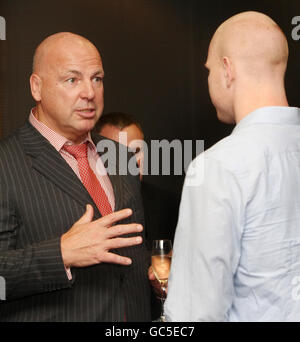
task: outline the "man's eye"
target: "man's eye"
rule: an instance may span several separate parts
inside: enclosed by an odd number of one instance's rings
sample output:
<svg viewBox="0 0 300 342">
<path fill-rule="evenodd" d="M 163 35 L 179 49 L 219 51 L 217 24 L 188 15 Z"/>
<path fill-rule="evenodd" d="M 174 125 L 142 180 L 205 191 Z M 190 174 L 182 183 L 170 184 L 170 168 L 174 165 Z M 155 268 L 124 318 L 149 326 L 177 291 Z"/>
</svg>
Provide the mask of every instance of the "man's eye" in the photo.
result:
<svg viewBox="0 0 300 342">
<path fill-rule="evenodd" d="M 76 79 L 75 78 L 71 78 L 67 80 L 67 82 L 72 84 L 75 83 Z"/>
<path fill-rule="evenodd" d="M 102 82 L 103 78 L 99 77 L 95 77 L 94 80 L 94 81 L 98 83 L 98 82 Z"/>
</svg>

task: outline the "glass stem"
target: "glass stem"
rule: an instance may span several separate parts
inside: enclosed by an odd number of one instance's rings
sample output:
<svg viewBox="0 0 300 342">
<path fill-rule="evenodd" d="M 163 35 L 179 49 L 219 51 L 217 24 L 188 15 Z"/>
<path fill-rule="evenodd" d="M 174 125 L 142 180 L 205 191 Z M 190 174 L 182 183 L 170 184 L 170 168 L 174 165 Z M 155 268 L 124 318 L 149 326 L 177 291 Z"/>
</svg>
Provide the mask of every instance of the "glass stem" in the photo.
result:
<svg viewBox="0 0 300 342">
<path fill-rule="evenodd" d="M 163 295 L 161 297 L 161 317 L 164 317 L 164 305 L 166 297 L 166 289 L 164 286 L 162 287 Z"/>
</svg>

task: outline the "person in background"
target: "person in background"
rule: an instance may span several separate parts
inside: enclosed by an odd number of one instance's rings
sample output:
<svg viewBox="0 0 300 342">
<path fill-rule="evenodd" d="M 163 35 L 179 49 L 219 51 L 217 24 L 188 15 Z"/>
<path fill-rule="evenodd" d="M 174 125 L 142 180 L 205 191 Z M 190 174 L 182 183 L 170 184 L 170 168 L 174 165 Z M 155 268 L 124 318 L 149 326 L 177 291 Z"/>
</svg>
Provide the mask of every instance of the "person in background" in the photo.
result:
<svg viewBox="0 0 300 342">
<path fill-rule="evenodd" d="M 196 158 L 188 170 L 184 185 L 174 246 L 168 293 L 165 309 L 168 321 L 300 321 L 300 302 L 296 293 L 300 271 L 300 180 L 300 108 L 289 107 L 284 86 L 284 78 L 288 57 L 288 44 L 283 32 L 271 18 L 259 12 L 243 12 L 228 19 L 217 29 L 211 41 L 205 66 L 209 70 L 208 83 L 210 96 L 218 117 L 223 122 L 236 124 L 232 134 L 219 142 Z M 189 182 L 192 176 L 200 179 L 198 184 Z"/>
<path fill-rule="evenodd" d="M 140 168 L 141 190 L 143 200 L 145 217 L 145 226 L 147 245 L 151 251 L 152 241 L 156 239 L 169 239 L 173 241 L 178 217 L 179 198 L 163 189 L 146 181 L 143 175 L 143 161 L 144 157 L 143 153 L 144 135 L 141 125 L 133 115 L 120 112 L 113 112 L 105 114 L 101 117 L 95 126 L 94 131 L 102 136 L 119 142 L 128 145 L 136 155 L 137 161 Z M 161 295 L 159 283 L 156 280 L 151 268 L 149 270 L 149 278 L 152 284 L 152 320 L 159 318 L 161 307 L 157 296 Z"/>
<path fill-rule="evenodd" d="M 138 165 L 140 169 L 141 189 L 144 206 L 146 238 L 150 249 L 153 240 L 158 239 L 169 239 L 173 241 L 177 222 L 179 201 L 178 197 L 174 194 L 146 181 L 143 175 L 143 158 L 144 160 L 143 144 L 145 144 L 143 131 L 141 125 L 133 115 L 120 112 L 112 112 L 102 116 L 96 124 L 94 131 L 102 136 L 127 145 L 136 155 Z"/>
<path fill-rule="evenodd" d="M 150 290 L 147 271 L 149 265 L 143 230 L 144 219 L 139 188 L 139 176 L 99 173 L 97 167 L 102 162 L 96 148 L 99 136 L 90 133 L 103 111 L 103 83 L 104 71 L 100 55 L 96 47 L 85 38 L 68 32 L 61 32 L 48 37 L 39 45 L 34 54 L 33 72 L 30 78 L 31 92 L 36 104 L 24 126 L 0 143 L 0 275 L 6 280 L 6 300 L 0 302 L 0 321 L 69 321 L 127 321 L 150 321 Z M 125 195 L 123 190 L 125 186 L 127 190 Z"/>
</svg>

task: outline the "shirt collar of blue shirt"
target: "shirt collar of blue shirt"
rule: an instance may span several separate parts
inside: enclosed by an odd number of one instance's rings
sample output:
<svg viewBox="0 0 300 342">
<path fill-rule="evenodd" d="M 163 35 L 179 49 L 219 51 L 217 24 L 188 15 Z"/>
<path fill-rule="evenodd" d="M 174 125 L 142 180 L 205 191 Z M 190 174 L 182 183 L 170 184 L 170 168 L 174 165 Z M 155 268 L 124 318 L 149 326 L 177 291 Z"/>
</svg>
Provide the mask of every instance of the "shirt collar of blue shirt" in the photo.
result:
<svg viewBox="0 0 300 342">
<path fill-rule="evenodd" d="M 232 134 L 245 127 L 254 124 L 283 124 L 300 125 L 300 109 L 296 107 L 271 106 L 269 107 L 263 107 L 256 110 L 250 113 L 241 120 L 235 127 Z"/>
</svg>

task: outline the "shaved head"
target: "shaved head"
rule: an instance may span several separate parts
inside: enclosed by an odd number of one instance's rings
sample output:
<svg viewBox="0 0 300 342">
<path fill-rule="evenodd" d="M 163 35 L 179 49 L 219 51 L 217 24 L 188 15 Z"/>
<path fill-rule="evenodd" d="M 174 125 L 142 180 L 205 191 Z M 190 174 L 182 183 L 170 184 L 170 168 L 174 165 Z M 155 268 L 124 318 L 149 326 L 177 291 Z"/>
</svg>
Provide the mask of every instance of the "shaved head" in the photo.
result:
<svg viewBox="0 0 300 342">
<path fill-rule="evenodd" d="M 251 72 L 260 71 L 260 67 L 267 68 L 271 68 L 279 66 L 286 68 L 288 57 L 288 46 L 287 41 L 283 33 L 279 27 L 270 17 L 258 12 L 244 12 L 232 17 L 223 23 L 217 30 L 211 42 L 212 47 L 219 58 L 223 56 L 229 56 L 233 59 L 237 60 Z M 249 69 L 250 65 L 255 68 Z"/>
<path fill-rule="evenodd" d="M 35 51 L 33 59 L 33 73 L 42 74 L 45 68 L 45 67 L 49 66 L 49 60 L 55 56 L 59 55 L 60 51 L 64 55 L 68 54 L 68 50 L 77 46 L 79 50 L 81 47 L 83 50 L 88 48 L 90 49 L 94 49 L 96 53 L 98 53 L 100 59 L 100 55 L 96 47 L 86 38 L 76 34 L 68 32 L 61 32 L 52 35 L 43 40 L 38 46 Z"/>
<path fill-rule="evenodd" d="M 206 66 L 213 75 L 209 77 L 210 95 L 213 103 L 216 108 L 219 119 L 227 123 L 235 123 L 254 109 L 265 106 L 287 105 L 284 87 L 284 79 L 288 58 L 288 46 L 286 38 L 279 26 L 269 17 L 262 13 L 250 11 L 238 14 L 230 18 L 220 25 L 212 39 L 209 48 Z"/>
</svg>

